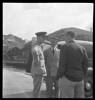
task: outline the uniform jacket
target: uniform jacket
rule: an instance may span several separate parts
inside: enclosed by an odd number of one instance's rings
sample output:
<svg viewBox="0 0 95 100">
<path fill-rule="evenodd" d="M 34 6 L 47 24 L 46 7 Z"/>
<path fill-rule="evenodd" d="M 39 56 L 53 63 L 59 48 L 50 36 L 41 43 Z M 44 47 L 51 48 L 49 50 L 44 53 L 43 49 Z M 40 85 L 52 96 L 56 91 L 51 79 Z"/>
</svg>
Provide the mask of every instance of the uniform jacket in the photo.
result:
<svg viewBox="0 0 95 100">
<path fill-rule="evenodd" d="M 43 51 L 41 47 L 42 46 L 36 45 L 33 49 L 32 53 L 33 57 L 32 66 L 31 70 L 31 74 L 32 76 L 37 75 L 42 75 L 42 76 L 46 75 L 45 63 L 44 58 Z"/>
</svg>

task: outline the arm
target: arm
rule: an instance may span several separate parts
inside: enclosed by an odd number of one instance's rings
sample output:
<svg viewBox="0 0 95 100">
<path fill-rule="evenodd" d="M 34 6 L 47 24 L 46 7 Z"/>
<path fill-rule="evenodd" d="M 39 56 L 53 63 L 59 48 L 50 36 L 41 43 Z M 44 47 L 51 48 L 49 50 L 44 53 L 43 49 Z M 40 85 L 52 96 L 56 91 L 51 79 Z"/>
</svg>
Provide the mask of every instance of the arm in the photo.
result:
<svg viewBox="0 0 95 100">
<path fill-rule="evenodd" d="M 57 79 L 61 78 L 64 74 L 65 69 L 66 65 L 66 49 L 64 45 L 60 50 L 60 56 L 59 61 L 59 65 L 57 73 Z"/>
<path fill-rule="evenodd" d="M 29 51 L 29 55 L 28 60 L 25 66 L 26 68 L 26 72 L 30 72 L 33 59 L 33 57 L 31 53 Z"/>
<path fill-rule="evenodd" d="M 87 68 L 89 67 L 88 62 L 88 58 L 87 53 L 85 49 L 83 49 L 83 64 L 84 76 L 85 76 L 87 72 Z"/>
<path fill-rule="evenodd" d="M 45 65 L 46 71 L 47 71 L 47 75 L 50 75 L 50 69 L 48 65 L 48 61 L 47 63 L 48 59 L 48 53 L 46 49 L 44 52 Z"/>
<path fill-rule="evenodd" d="M 39 66 L 40 64 L 38 51 L 35 49 L 33 52 L 33 58 L 34 60 L 33 61 L 35 66 Z"/>
</svg>

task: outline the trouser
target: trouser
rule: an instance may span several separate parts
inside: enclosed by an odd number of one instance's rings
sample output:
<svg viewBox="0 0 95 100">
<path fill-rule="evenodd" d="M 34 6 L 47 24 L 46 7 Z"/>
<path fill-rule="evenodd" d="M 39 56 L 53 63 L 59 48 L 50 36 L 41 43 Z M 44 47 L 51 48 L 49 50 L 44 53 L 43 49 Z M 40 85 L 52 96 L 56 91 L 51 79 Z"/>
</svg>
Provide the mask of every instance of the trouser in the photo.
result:
<svg viewBox="0 0 95 100">
<path fill-rule="evenodd" d="M 40 94 L 39 95 L 42 82 L 42 78 L 44 78 L 40 75 L 36 75 L 34 76 L 33 77 L 33 84 L 34 88 L 33 89 L 33 96 L 34 98 L 38 98 Z"/>
<path fill-rule="evenodd" d="M 55 76 L 47 76 L 46 79 L 46 87 L 47 91 L 46 94 L 47 92 L 47 97 L 50 98 L 57 97 L 58 85 L 56 79 L 55 81 Z"/>
<path fill-rule="evenodd" d="M 61 98 L 84 98 L 84 82 L 83 81 L 77 82 L 73 82 L 69 80 L 65 77 L 61 77 L 63 78 L 59 79 L 58 85 L 59 89 L 58 97 Z"/>
<path fill-rule="evenodd" d="M 27 66 L 26 68 L 26 72 L 29 73 L 31 72 L 31 66 Z"/>
</svg>

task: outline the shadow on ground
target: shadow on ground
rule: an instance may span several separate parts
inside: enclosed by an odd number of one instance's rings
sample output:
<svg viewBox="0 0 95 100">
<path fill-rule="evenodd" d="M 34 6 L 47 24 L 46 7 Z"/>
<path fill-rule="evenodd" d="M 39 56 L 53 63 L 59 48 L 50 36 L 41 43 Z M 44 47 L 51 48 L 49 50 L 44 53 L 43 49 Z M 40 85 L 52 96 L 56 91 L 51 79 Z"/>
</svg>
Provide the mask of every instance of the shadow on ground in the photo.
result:
<svg viewBox="0 0 95 100">
<path fill-rule="evenodd" d="M 7 95 L 2 98 L 33 98 L 32 93 L 32 91 L 28 92 L 26 92 L 17 94 Z M 42 92 L 41 90 L 40 97 L 41 98 L 47 98 L 46 95 L 46 91 L 44 89 Z"/>
</svg>

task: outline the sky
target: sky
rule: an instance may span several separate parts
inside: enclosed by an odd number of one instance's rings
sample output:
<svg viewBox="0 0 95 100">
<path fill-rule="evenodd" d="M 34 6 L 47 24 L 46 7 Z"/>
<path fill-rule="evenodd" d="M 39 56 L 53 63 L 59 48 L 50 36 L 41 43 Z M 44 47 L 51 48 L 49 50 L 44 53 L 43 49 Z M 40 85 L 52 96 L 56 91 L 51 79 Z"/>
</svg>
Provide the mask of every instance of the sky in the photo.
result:
<svg viewBox="0 0 95 100">
<path fill-rule="evenodd" d="M 93 26 L 93 3 L 3 3 L 3 34 L 13 34 L 27 40 L 31 40 L 32 37 L 35 36 L 35 32 L 44 31 L 48 32 L 48 34 L 62 28 L 71 27 L 75 27 L 87 30 L 88 30 L 90 29 L 88 28 Z"/>
</svg>

